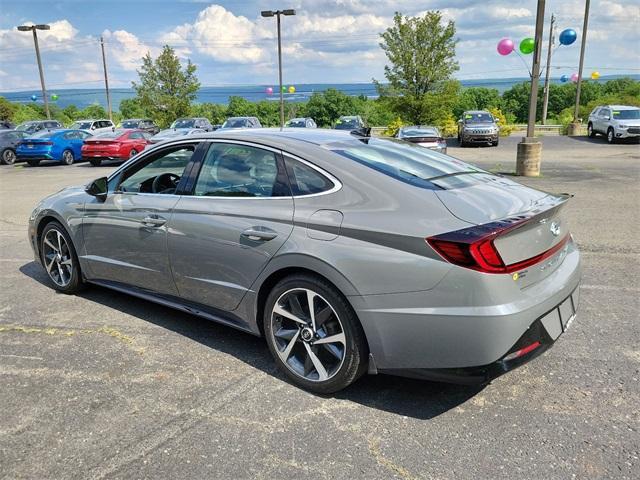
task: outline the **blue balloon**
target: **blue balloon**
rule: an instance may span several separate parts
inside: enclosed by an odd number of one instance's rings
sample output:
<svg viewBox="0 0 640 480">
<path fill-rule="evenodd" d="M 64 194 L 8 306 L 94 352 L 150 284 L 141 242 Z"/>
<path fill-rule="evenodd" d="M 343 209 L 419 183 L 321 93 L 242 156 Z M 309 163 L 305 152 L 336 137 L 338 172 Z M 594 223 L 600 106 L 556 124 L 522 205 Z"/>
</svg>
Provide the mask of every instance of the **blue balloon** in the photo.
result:
<svg viewBox="0 0 640 480">
<path fill-rule="evenodd" d="M 560 33 L 559 40 L 560 44 L 565 45 L 570 45 L 575 42 L 577 38 L 577 34 L 575 30 L 571 29 L 565 29 Z"/>
<path fill-rule="evenodd" d="M 37 95 L 34 94 L 30 96 L 31 100 L 35 102 L 37 99 Z"/>
<path fill-rule="evenodd" d="M 565 83 L 569 81 L 569 76 L 565 74 L 560 77 L 560 81 L 563 83 Z"/>
</svg>

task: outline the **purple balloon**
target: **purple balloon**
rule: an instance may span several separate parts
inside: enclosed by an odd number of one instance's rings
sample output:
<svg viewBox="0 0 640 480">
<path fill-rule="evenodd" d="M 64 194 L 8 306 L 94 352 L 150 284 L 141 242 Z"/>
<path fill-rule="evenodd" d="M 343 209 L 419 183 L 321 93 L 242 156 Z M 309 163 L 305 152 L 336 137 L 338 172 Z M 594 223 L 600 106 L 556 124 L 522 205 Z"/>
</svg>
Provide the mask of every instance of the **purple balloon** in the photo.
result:
<svg viewBox="0 0 640 480">
<path fill-rule="evenodd" d="M 497 46 L 497 50 L 500 55 L 504 56 L 508 55 L 514 50 L 515 46 L 512 40 L 508 38 L 503 38 L 503 39 L 499 41 Z"/>
<path fill-rule="evenodd" d="M 571 76 L 571 81 L 575 83 L 577 82 L 579 77 L 578 74 L 579 73 L 573 73 Z"/>
<path fill-rule="evenodd" d="M 268 87 L 266 88 L 266 92 L 268 95 L 272 95 L 273 93 L 273 89 L 272 87 Z"/>
</svg>

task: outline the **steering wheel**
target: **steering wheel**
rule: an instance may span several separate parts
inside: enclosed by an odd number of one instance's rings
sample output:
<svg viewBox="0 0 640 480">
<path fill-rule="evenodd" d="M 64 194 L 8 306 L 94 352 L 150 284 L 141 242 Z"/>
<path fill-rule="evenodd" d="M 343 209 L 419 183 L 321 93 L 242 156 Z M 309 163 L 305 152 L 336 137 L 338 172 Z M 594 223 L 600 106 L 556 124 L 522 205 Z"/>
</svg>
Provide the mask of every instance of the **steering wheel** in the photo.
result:
<svg viewBox="0 0 640 480">
<path fill-rule="evenodd" d="M 153 193 L 173 193 L 177 187 L 181 177 L 173 173 L 164 173 L 155 177 L 153 181 L 151 189 Z"/>
</svg>

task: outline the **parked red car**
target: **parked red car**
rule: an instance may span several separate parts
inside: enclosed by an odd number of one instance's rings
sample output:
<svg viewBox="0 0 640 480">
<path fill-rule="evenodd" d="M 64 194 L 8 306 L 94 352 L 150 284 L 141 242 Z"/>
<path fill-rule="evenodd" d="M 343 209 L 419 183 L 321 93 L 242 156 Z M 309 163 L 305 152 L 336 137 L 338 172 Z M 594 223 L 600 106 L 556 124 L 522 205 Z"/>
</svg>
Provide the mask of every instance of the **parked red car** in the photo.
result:
<svg viewBox="0 0 640 480">
<path fill-rule="evenodd" d="M 111 132 L 107 132 L 96 135 L 85 141 L 82 147 L 82 158 L 89 161 L 94 166 L 99 166 L 104 160 L 121 161 L 127 160 L 141 151 L 149 144 L 148 140 L 151 136 L 144 131 L 140 130 L 117 129 Z"/>
</svg>

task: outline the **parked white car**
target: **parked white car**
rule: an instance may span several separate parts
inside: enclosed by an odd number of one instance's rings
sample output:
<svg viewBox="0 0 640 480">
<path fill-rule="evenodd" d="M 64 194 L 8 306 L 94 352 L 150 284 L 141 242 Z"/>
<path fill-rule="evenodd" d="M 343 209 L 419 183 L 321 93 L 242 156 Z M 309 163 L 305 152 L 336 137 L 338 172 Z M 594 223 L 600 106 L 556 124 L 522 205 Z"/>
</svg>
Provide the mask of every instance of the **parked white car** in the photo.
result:
<svg viewBox="0 0 640 480">
<path fill-rule="evenodd" d="M 99 133 L 114 131 L 112 130 L 116 127 L 112 121 L 105 119 L 96 120 L 90 119 L 85 120 L 77 120 L 68 128 L 72 129 L 83 130 L 91 132 L 94 136 Z"/>
<path fill-rule="evenodd" d="M 640 139 L 640 108 L 632 106 L 616 105 L 597 106 L 589 115 L 588 126 L 588 137 L 593 138 L 598 134 L 602 134 L 606 136 L 608 143 L 613 143 L 619 139 L 635 138 Z"/>
</svg>

